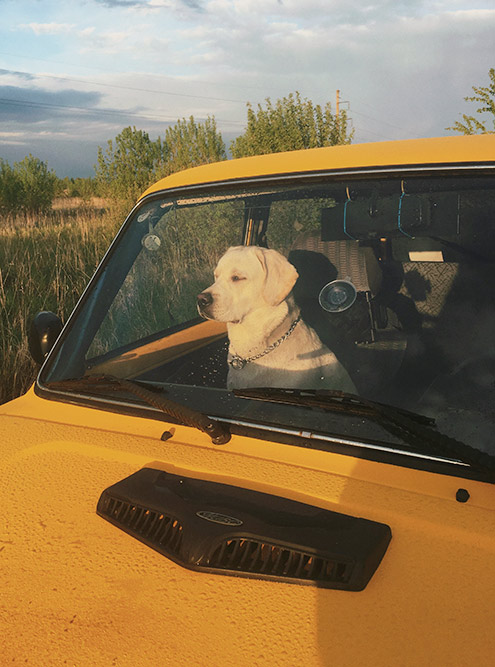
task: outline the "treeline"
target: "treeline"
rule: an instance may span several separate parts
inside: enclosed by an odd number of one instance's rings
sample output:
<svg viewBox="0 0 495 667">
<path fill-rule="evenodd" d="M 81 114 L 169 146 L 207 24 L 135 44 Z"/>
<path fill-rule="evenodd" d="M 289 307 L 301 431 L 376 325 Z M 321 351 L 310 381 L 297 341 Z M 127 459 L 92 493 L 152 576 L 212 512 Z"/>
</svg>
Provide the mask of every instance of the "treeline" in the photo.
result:
<svg viewBox="0 0 495 667">
<path fill-rule="evenodd" d="M 183 119 L 166 129 L 164 136 L 152 141 L 147 133 L 134 127 L 125 128 L 114 140 L 109 140 L 105 151 L 100 147 L 98 151 L 98 162 L 95 168 L 97 185 L 104 195 L 119 200 L 127 199 L 133 201 L 152 183 L 158 179 L 186 168 L 227 159 L 227 150 L 221 134 L 217 129 L 215 118 L 210 116 L 203 122 L 196 122 L 192 115 L 188 120 Z M 344 110 L 337 116 L 332 113 L 330 101 L 323 108 L 303 98 L 296 92 L 274 103 L 266 99 L 266 109 L 259 105 L 256 110 L 248 103 L 247 125 L 244 133 L 231 142 L 230 150 L 233 158 L 285 151 L 350 143 L 353 133 L 350 129 L 347 115 Z"/>
<path fill-rule="evenodd" d="M 12 166 L 0 159 L 0 214 L 35 214 L 48 212 L 55 196 L 75 196 L 85 198 L 100 196 L 126 204 L 134 202 L 149 185 L 160 178 L 186 168 L 227 159 L 227 148 L 212 116 L 199 123 L 191 116 L 166 129 L 164 135 L 152 140 L 146 132 L 135 127 L 127 127 L 103 148 L 99 146 L 94 179 L 60 179 L 40 160 L 30 155 Z M 296 92 L 273 103 L 267 98 L 265 107 L 248 104 L 246 131 L 231 142 L 230 151 L 233 158 L 269 153 L 350 143 L 353 135 L 345 109 L 337 115 L 332 112 L 330 101 L 323 106 L 303 98 Z"/>
</svg>

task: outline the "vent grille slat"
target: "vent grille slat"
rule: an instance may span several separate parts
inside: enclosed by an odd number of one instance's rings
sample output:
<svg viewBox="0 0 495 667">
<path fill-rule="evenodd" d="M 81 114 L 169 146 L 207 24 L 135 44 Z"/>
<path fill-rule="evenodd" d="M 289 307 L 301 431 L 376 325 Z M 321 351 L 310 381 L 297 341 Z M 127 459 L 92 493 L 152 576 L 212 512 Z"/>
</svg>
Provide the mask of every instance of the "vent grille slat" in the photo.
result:
<svg viewBox="0 0 495 667">
<path fill-rule="evenodd" d="M 299 578 L 304 576 L 304 572 L 306 572 L 307 563 L 308 563 L 310 559 L 308 555 L 306 554 L 301 554 L 300 560 L 296 571 L 295 574 L 296 577 Z"/>
<path fill-rule="evenodd" d="M 154 542 L 158 544 L 162 541 L 163 538 L 166 543 L 166 539 L 164 539 L 165 534 L 167 531 L 169 526 L 170 520 L 162 514 L 160 514 L 156 528 L 154 534 L 151 536 Z"/>
<path fill-rule="evenodd" d="M 249 569 L 252 572 L 257 571 L 260 558 L 261 550 L 261 544 L 257 543 L 253 543 L 253 549 L 251 559 L 251 563 Z"/>
<path fill-rule="evenodd" d="M 127 503 L 123 503 L 123 506 L 121 510 L 121 514 L 118 520 L 124 524 L 127 523 L 128 518 L 131 512 L 131 505 Z"/>
<path fill-rule="evenodd" d="M 272 573 L 277 572 L 280 565 L 281 559 L 282 561 L 283 552 L 281 548 L 274 547 L 275 553 L 277 554 L 276 556 L 276 560 L 274 564 L 272 569 Z"/>
<path fill-rule="evenodd" d="M 130 511 L 128 515 L 127 524 L 130 528 L 137 530 L 137 525 L 140 513 L 140 510 L 134 505 L 130 507 Z"/>
<path fill-rule="evenodd" d="M 158 512 L 153 512 L 153 517 L 149 524 L 149 525 L 144 536 L 147 537 L 151 536 L 156 528 L 157 522 L 158 522 L 159 514 Z"/>
<path fill-rule="evenodd" d="M 152 523 L 155 513 L 149 510 L 146 510 L 144 514 L 144 518 L 142 527 L 141 528 L 141 532 L 145 537 L 149 531 L 150 524 Z"/>
</svg>

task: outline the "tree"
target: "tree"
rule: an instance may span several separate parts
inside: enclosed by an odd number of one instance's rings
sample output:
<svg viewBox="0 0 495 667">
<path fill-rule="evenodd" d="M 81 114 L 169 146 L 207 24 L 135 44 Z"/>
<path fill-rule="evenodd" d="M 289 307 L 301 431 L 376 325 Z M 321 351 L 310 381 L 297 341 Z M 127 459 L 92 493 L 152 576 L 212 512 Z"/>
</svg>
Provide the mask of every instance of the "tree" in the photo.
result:
<svg viewBox="0 0 495 667">
<path fill-rule="evenodd" d="M 22 202 L 21 209 L 28 214 L 38 214 L 45 213 L 50 210 L 55 193 L 57 178 L 54 172 L 49 170 L 46 163 L 34 157 L 30 154 L 21 161 L 14 164 L 14 170 L 19 180 L 22 192 Z"/>
<path fill-rule="evenodd" d="M 57 181 L 55 173 L 49 170 L 46 163 L 30 154 L 20 161 L 14 164 L 13 169 L 5 160 L 0 160 L 0 211 L 5 214 L 11 214 L 24 213 L 25 215 L 46 213 L 50 210 L 55 193 Z"/>
<path fill-rule="evenodd" d="M 107 142 L 107 148 L 105 153 L 98 147 L 97 165 L 95 165 L 96 180 L 100 191 L 103 195 L 118 199 L 125 203 L 134 202 L 153 180 L 156 161 L 159 157 L 159 150 L 156 142 L 151 141 L 147 133 L 134 127 L 126 127 L 116 138 Z"/>
<path fill-rule="evenodd" d="M 349 131 L 347 114 L 345 110 L 336 115 L 332 113 L 330 101 L 323 108 L 319 105 L 313 105 L 312 101 L 300 98 L 300 93 L 292 93 L 273 104 L 269 98 L 266 99 L 266 110 L 259 104 L 256 112 L 248 102 L 248 119 L 246 131 L 231 143 L 231 150 L 233 157 L 247 156 L 351 143 L 353 131 Z"/>
<path fill-rule="evenodd" d="M 493 129 L 489 130 L 486 122 L 475 117 L 464 114 L 462 116 L 464 122 L 457 121 L 453 126 L 446 128 L 448 130 L 453 130 L 466 135 L 479 134 L 489 134 L 495 132 L 495 68 L 489 70 L 490 85 L 486 87 L 473 87 L 474 95 L 463 98 L 470 102 L 475 102 L 481 105 L 476 111 L 476 113 L 483 114 L 490 113 L 492 117 Z"/>
<path fill-rule="evenodd" d="M 202 123 L 197 124 L 192 116 L 188 119 L 178 120 L 175 126 L 167 128 L 163 139 L 159 137 L 156 141 L 152 141 L 147 133 L 134 127 L 125 128 L 114 140 L 108 140 L 106 152 L 98 148 L 98 163 L 95 168 L 97 186 L 102 195 L 111 197 L 124 203 L 135 202 L 145 189 L 157 179 L 182 169 L 210 162 L 226 159 L 225 146 L 221 136 L 217 131 L 214 117 L 209 117 Z"/>
<path fill-rule="evenodd" d="M 10 215 L 14 214 L 20 207 L 22 199 L 22 188 L 18 177 L 14 170 L 7 161 L 0 159 L 0 213 Z"/>
<path fill-rule="evenodd" d="M 221 134 L 217 131 L 215 117 L 209 117 L 202 123 L 197 124 L 192 116 L 188 119 L 177 120 L 176 126 L 166 128 L 164 139 L 158 139 L 161 157 L 160 164 L 157 169 L 157 176 L 165 176 L 183 169 L 226 159 L 225 146 Z"/>
</svg>

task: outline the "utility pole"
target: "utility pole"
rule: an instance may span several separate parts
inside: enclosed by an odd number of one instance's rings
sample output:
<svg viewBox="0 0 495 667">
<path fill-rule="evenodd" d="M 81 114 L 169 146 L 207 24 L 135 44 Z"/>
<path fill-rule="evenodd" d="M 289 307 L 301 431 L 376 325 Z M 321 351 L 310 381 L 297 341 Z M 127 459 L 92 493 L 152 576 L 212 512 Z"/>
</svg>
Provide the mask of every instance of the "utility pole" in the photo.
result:
<svg viewBox="0 0 495 667">
<path fill-rule="evenodd" d="M 339 116 L 340 100 L 340 91 L 341 90 L 337 89 L 336 94 L 336 116 L 337 120 Z"/>
</svg>

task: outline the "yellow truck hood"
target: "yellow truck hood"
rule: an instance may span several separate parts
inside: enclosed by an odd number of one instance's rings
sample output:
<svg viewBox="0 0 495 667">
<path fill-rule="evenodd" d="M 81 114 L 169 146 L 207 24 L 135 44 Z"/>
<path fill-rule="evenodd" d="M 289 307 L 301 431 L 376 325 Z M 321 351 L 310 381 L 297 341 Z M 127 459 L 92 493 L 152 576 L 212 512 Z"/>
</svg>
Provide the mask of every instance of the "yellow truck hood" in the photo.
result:
<svg viewBox="0 0 495 667">
<path fill-rule="evenodd" d="M 190 428 L 41 399 L 32 392 L 0 408 L 0 439 L 2 528 L 0 538 L 2 593 L 0 597 L 2 664 L 66 665 L 283 665 L 489 665 L 494 652 L 495 538 L 495 492 L 490 484 L 368 461 L 340 455 L 236 436 L 226 446 L 213 446 L 207 436 Z M 280 496 L 390 525 L 393 538 L 381 564 L 365 590 L 353 592 L 195 572 L 176 564 L 96 515 L 96 506 L 102 490 L 143 467 L 153 467 L 197 478 L 222 482 Z M 460 487 L 469 493 L 469 502 L 459 503 L 455 498 Z M 166 428 L 174 434 L 165 442 L 159 439 Z"/>
</svg>

